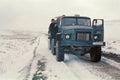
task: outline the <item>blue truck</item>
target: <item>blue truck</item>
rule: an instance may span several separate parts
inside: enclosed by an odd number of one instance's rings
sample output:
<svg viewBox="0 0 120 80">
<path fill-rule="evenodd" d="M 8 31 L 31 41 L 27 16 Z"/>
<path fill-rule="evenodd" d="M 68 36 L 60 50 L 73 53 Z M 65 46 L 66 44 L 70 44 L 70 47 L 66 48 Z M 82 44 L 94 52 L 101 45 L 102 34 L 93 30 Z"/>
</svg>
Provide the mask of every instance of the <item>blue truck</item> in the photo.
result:
<svg viewBox="0 0 120 80">
<path fill-rule="evenodd" d="M 51 42 L 50 47 L 51 45 L 51 50 L 53 55 L 56 55 L 56 59 L 58 62 L 63 61 L 64 61 L 65 55 L 65 53 L 69 53 L 73 52 L 78 53 L 81 55 L 86 55 L 84 54 L 88 53 L 90 54 L 90 58 L 92 62 L 99 62 L 101 59 L 101 47 L 104 46 L 105 46 L 104 37 L 104 20 L 102 19 L 93 19 L 91 22 L 91 18 L 77 15 L 73 16 L 67 16 L 63 15 L 63 16 L 56 17 L 56 25 L 58 28 L 58 33 L 56 34 L 56 38 L 52 39 Z"/>
</svg>

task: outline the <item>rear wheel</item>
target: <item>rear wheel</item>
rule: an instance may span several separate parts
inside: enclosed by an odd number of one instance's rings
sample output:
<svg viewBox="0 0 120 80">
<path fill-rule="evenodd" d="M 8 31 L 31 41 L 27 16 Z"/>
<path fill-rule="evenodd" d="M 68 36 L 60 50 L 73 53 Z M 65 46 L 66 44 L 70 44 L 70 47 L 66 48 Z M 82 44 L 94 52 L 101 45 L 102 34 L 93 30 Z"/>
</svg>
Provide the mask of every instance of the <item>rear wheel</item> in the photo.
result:
<svg viewBox="0 0 120 80">
<path fill-rule="evenodd" d="M 90 50 L 90 54 L 91 60 L 93 62 L 99 62 L 101 59 L 101 47 L 100 47 L 94 46 L 96 47 L 92 47 Z"/>
<path fill-rule="evenodd" d="M 60 42 L 58 40 L 56 43 L 56 60 L 59 61 L 64 61 L 64 54 L 63 47 L 60 46 Z"/>
</svg>

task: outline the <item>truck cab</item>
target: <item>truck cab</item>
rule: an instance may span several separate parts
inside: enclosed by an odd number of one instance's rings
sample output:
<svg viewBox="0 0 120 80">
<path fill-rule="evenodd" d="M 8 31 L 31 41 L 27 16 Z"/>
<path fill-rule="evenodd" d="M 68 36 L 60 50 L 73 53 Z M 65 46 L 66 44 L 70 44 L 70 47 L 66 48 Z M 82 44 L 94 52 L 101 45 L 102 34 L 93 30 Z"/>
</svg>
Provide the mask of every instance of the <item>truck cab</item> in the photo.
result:
<svg viewBox="0 0 120 80">
<path fill-rule="evenodd" d="M 56 24 L 58 28 L 58 34 L 57 32 L 56 37 L 53 41 L 52 39 L 52 49 L 51 49 L 53 54 L 56 55 L 56 60 L 59 61 L 64 61 L 65 56 L 64 58 L 65 53 L 79 53 L 81 55 L 85 55 L 86 53 L 90 53 L 90 57 L 91 61 L 95 62 L 99 62 L 101 59 L 101 47 L 104 46 L 105 46 L 104 37 L 104 20 L 102 19 L 95 19 L 92 21 L 91 22 L 91 18 L 82 16 L 64 16 L 66 15 L 58 17 L 57 16 L 56 23 Z"/>
</svg>

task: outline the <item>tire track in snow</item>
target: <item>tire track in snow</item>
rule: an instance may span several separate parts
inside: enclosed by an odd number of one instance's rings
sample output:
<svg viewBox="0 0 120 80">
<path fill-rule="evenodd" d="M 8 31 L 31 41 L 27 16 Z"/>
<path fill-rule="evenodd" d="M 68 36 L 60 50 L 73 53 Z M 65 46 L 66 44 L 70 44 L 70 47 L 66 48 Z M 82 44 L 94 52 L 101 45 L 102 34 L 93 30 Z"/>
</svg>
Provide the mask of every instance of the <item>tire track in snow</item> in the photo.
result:
<svg viewBox="0 0 120 80">
<path fill-rule="evenodd" d="M 42 34 L 37 38 L 37 43 L 33 51 L 33 57 L 31 61 L 30 62 L 29 66 L 27 67 L 28 71 L 28 72 L 25 78 L 23 79 L 26 80 L 32 80 L 30 79 L 34 80 L 38 79 L 43 80 L 47 80 L 47 75 L 43 74 L 44 69 L 43 71 L 44 67 L 45 68 L 46 59 L 43 57 L 40 56 L 42 55 L 37 54 L 37 51 L 41 41 L 40 41 L 43 34 L 44 36 L 44 33 L 40 33 Z M 33 71 L 35 72 L 33 76 L 33 74 L 31 74 L 33 69 L 33 66 L 34 68 L 37 62 L 37 71 Z"/>
<path fill-rule="evenodd" d="M 34 49 L 33 50 L 33 56 L 31 60 L 30 59 L 30 63 L 21 70 L 19 72 L 25 71 L 26 72 L 27 72 L 24 79 L 22 80 L 28 80 L 30 76 L 30 74 L 32 67 L 33 61 L 35 60 L 36 56 L 36 51 L 39 45 L 40 41 L 40 39 L 41 35 L 36 38 L 36 43 L 37 43 Z"/>
<path fill-rule="evenodd" d="M 67 59 L 66 58 L 65 63 L 68 67 L 77 77 L 81 77 L 81 73 L 81 72 L 85 74 L 82 74 L 84 77 L 83 77 L 84 79 L 83 80 L 120 80 L 120 75 L 119 77 L 120 73 L 120 69 L 117 68 L 112 65 L 111 67 L 110 63 L 111 65 L 110 61 L 108 65 L 108 63 L 107 64 L 105 60 L 103 60 L 103 57 L 101 61 L 102 62 L 95 63 L 90 61 L 90 57 L 88 55 L 82 56 L 80 56 L 71 54 L 67 55 L 69 54 L 66 55 Z M 93 77 L 89 79 L 90 78 L 86 79 L 86 78 L 85 76 L 90 77 L 88 75 L 90 74 L 91 76 L 91 74 L 96 76 L 100 79 L 97 79 Z M 108 61 L 108 59 L 106 59 L 107 61 Z M 86 73 L 88 72 L 89 74 Z"/>
<path fill-rule="evenodd" d="M 87 69 L 85 67 L 84 62 L 86 62 L 81 60 L 76 56 L 71 54 L 67 54 L 66 57 L 65 63 L 67 67 L 72 71 L 70 72 L 73 72 L 78 79 L 83 80 L 103 80 L 101 78 L 93 74 L 91 74 L 91 72 Z"/>
<path fill-rule="evenodd" d="M 37 45 L 36 46 L 33 51 L 33 60 L 36 56 L 36 51 L 38 47 L 40 42 L 40 37 L 42 36 L 38 37 Z"/>
</svg>

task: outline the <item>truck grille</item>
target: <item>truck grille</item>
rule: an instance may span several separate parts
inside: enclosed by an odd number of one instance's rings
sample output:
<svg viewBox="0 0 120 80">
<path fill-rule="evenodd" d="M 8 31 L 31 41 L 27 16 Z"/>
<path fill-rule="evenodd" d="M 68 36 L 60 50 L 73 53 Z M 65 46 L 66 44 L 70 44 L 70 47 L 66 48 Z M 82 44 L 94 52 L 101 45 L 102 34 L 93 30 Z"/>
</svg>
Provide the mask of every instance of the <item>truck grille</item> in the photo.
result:
<svg viewBox="0 0 120 80">
<path fill-rule="evenodd" d="M 90 33 L 78 32 L 76 38 L 77 36 L 77 41 L 89 41 L 90 39 Z"/>
</svg>

